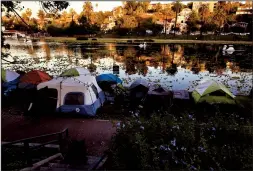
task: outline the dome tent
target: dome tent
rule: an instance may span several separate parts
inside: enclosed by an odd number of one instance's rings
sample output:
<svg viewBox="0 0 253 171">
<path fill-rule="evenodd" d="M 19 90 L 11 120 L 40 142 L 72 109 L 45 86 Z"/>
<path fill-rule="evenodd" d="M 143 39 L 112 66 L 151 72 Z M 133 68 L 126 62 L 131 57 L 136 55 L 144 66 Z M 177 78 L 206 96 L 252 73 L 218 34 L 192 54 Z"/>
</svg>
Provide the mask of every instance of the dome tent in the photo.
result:
<svg viewBox="0 0 253 171">
<path fill-rule="evenodd" d="M 32 70 L 34 71 L 31 71 L 25 74 L 21 77 L 20 82 L 18 86 L 20 88 L 24 88 L 28 89 L 32 88 L 36 88 L 36 84 L 37 85 L 40 83 L 51 80 L 52 79 L 46 72 L 37 70 Z"/>
<path fill-rule="evenodd" d="M 113 102 L 116 94 L 117 90 L 119 90 L 121 83 L 122 85 L 122 81 L 117 75 L 111 74 L 101 74 L 96 77 L 97 82 L 100 87 L 104 92 L 105 94 L 106 100 L 111 101 Z"/>
<path fill-rule="evenodd" d="M 206 102 L 210 104 L 216 104 L 214 103 L 223 104 L 235 104 L 235 97 L 224 85 L 213 80 L 204 80 L 200 82 L 200 83 L 195 89 L 192 93 L 192 97 L 193 97 L 195 102 L 197 103 L 201 103 Z"/>
<path fill-rule="evenodd" d="M 61 112 L 66 113 L 72 112 L 82 114 L 84 115 L 95 116 L 96 112 L 96 111 L 104 102 L 104 95 L 97 83 L 95 77 L 91 76 L 80 76 L 76 77 L 66 77 L 68 78 L 61 77 L 55 78 L 47 82 L 40 83 L 37 87 L 38 90 L 47 87 L 51 89 L 56 89 L 57 91 L 57 105 L 56 110 Z"/>
<path fill-rule="evenodd" d="M 16 89 L 18 84 L 20 80 L 20 76 L 17 72 L 8 70 L 1 69 L 2 85 L 3 90 L 2 88 L 2 90 L 5 96 L 9 95 L 9 91 L 10 92 Z"/>
<path fill-rule="evenodd" d="M 172 92 L 170 91 L 166 88 L 161 86 L 162 85 L 156 84 L 154 84 L 150 86 L 147 97 L 145 101 L 146 114 L 151 114 L 153 111 L 161 109 L 168 109 L 168 108 L 171 104 L 173 96 Z"/>
<path fill-rule="evenodd" d="M 91 75 L 90 71 L 87 69 L 80 67 L 75 67 L 77 68 L 72 68 L 64 71 L 60 76 L 65 77 L 72 77 L 84 75 L 84 76 L 87 75 Z"/>
<path fill-rule="evenodd" d="M 100 74 L 102 75 L 98 75 L 96 78 L 97 82 L 108 82 L 114 84 L 122 84 L 122 80 L 117 76 L 113 74 Z"/>
<path fill-rule="evenodd" d="M 134 107 L 138 106 L 139 104 L 143 104 L 143 101 L 144 103 L 149 89 L 150 85 L 145 79 L 141 79 L 141 78 L 136 80 L 130 85 L 129 90 L 130 88 L 130 96 L 131 106 Z"/>
<path fill-rule="evenodd" d="M 14 71 L 1 69 L 1 73 L 2 81 L 5 82 L 9 82 L 13 81 L 19 77 L 21 75 L 19 74 L 18 73 Z"/>
</svg>

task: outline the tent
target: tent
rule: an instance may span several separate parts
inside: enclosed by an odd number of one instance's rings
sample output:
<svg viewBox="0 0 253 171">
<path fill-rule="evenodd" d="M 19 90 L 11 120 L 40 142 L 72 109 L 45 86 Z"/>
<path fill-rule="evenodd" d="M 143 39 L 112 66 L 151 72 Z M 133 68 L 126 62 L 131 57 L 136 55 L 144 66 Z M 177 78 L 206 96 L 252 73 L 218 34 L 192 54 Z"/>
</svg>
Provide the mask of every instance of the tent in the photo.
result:
<svg viewBox="0 0 253 171">
<path fill-rule="evenodd" d="M 31 71 L 23 75 L 20 80 L 19 87 L 20 88 L 24 88 L 28 89 L 32 88 L 36 88 L 36 84 L 37 85 L 40 83 L 51 80 L 52 78 L 46 73 L 42 71 L 36 70 L 32 70 L 34 71 Z"/>
<path fill-rule="evenodd" d="M 63 72 L 60 76 L 65 77 L 72 77 L 84 75 L 91 75 L 90 71 L 87 69 L 80 67 L 75 67 L 77 68 L 72 68 L 67 70 Z"/>
<path fill-rule="evenodd" d="M 70 112 L 78 113 L 84 115 L 94 116 L 95 115 L 97 110 L 104 102 L 104 95 L 97 83 L 95 77 L 91 76 L 85 76 L 81 75 L 83 76 L 71 77 L 61 77 L 55 78 L 49 81 L 41 83 L 37 86 L 38 91 L 42 88 L 47 87 L 51 89 L 56 89 L 57 91 L 57 103 L 56 110 L 60 112 L 67 113 L 72 113 Z"/>
<path fill-rule="evenodd" d="M 1 69 L 2 82 L 2 86 L 4 95 L 6 95 L 13 90 L 15 90 L 16 89 L 18 84 L 20 80 L 20 75 L 14 71 L 7 70 Z"/>
<path fill-rule="evenodd" d="M 160 85 L 153 85 L 151 86 L 150 87 L 148 93 L 148 95 L 165 96 L 172 95 L 172 94 L 167 88 L 163 87 Z"/>
<path fill-rule="evenodd" d="M 140 79 L 142 78 L 136 80 L 130 85 L 129 89 L 132 90 L 138 87 L 143 87 L 147 89 L 149 88 L 149 84 L 148 81 L 147 81 L 144 79 Z"/>
<path fill-rule="evenodd" d="M 193 97 L 195 102 L 197 103 L 201 103 L 206 102 L 210 104 L 216 104 L 214 103 L 223 104 L 235 104 L 235 97 L 224 85 L 213 80 L 205 80 L 201 82 L 200 83 L 195 89 L 192 93 L 192 97 Z"/>
<path fill-rule="evenodd" d="M 146 96 L 148 92 L 150 84 L 149 86 L 149 84 L 146 80 L 142 79 L 138 79 L 136 80 L 131 84 L 129 88 L 130 90 L 130 99 L 131 103 L 133 106 L 133 107 L 145 101 Z"/>
<path fill-rule="evenodd" d="M 109 101 L 114 101 L 115 93 L 116 89 L 118 89 L 119 88 L 117 84 L 122 84 L 122 80 L 116 75 L 112 74 L 102 74 L 96 77 L 96 79 L 98 84 L 103 91 L 104 91 L 106 99 Z"/>
<path fill-rule="evenodd" d="M 153 110 L 157 110 L 163 108 L 168 108 L 171 104 L 173 96 L 173 93 L 166 88 L 161 86 L 162 85 L 151 85 L 149 89 L 146 101 L 145 100 L 145 105 L 148 112 L 152 112 Z"/>
<path fill-rule="evenodd" d="M 12 81 L 16 79 L 21 75 L 17 73 L 18 72 L 7 70 L 1 69 L 1 73 L 2 81 L 4 82 L 8 82 Z"/>
<path fill-rule="evenodd" d="M 98 83 L 101 82 L 108 82 L 114 84 L 122 84 L 122 80 L 116 75 L 112 74 L 102 74 L 98 76 L 97 75 L 96 79 Z"/>
</svg>

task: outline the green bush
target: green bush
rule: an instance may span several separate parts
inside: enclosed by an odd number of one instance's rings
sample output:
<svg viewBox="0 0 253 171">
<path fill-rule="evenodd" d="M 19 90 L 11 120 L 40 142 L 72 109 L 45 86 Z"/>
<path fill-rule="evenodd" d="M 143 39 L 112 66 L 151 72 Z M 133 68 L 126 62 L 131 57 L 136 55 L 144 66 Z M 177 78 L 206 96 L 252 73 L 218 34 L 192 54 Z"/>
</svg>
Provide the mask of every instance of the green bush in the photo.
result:
<svg viewBox="0 0 253 171">
<path fill-rule="evenodd" d="M 128 120 L 121 123 L 117 130 L 117 134 L 113 137 L 109 155 L 109 159 L 107 165 L 108 169 L 122 169 L 126 170 L 135 169 L 155 170 L 160 169 L 183 169 L 194 170 L 245 169 L 253 169 L 251 164 L 253 158 L 252 154 L 253 150 L 252 147 L 251 136 L 244 133 L 243 130 L 243 126 L 250 125 L 240 118 L 240 120 L 236 114 L 231 114 L 227 115 L 217 112 L 215 116 L 209 118 L 208 122 L 202 123 L 196 120 L 194 115 L 182 114 L 176 116 L 166 113 L 159 113 L 152 115 L 149 121 L 138 116 L 135 116 Z"/>
</svg>

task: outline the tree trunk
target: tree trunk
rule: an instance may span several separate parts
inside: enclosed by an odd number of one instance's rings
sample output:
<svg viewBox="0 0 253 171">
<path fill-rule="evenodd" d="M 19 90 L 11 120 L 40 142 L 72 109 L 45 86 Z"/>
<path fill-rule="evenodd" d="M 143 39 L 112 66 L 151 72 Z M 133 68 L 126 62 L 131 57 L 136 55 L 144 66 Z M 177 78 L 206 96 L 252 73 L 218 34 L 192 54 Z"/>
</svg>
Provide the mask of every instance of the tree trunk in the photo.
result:
<svg viewBox="0 0 253 171">
<path fill-rule="evenodd" d="M 178 12 L 178 4 L 176 7 L 176 16 L 174 30 L 174 38 L 176 34 L 175 33 L 176 26 L 177 22 Z"/>
</svg>

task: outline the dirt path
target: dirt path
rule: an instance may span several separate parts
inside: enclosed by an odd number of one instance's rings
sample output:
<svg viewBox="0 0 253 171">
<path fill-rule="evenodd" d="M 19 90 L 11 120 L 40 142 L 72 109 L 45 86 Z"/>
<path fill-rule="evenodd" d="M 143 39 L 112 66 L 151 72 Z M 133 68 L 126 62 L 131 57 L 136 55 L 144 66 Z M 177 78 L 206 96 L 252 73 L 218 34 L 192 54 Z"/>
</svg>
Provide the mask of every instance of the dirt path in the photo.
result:
<svg viewBox="0 0 253 171">
<path fill-rule="evenodd" d="M 85 139 L 87 144 L 89 154 L 97 156 L 102 154 L 107 148 L 111 139 L 111 136 L 115 133 L 116 129 L 110 121 L 102 120 L 96 120 L 80 118 L 69 118 L 49 117 L 45 117 L 41 118 L 39 122 L 34 122 L 27 120 L 22 116 L 10 115 L 2 115 L 2 123 L 1 121 L 2 129 L 2 141 L 8 142 L 24 138 L 46 134 L 61 131 L 66 128 L 68 128 L 70 137 L 78 140 Z"/>
</svg>

